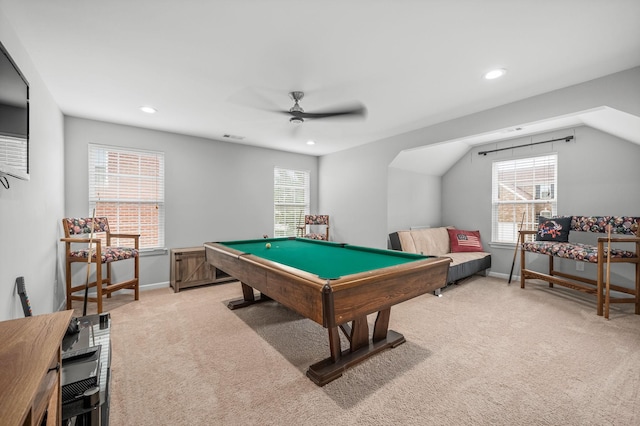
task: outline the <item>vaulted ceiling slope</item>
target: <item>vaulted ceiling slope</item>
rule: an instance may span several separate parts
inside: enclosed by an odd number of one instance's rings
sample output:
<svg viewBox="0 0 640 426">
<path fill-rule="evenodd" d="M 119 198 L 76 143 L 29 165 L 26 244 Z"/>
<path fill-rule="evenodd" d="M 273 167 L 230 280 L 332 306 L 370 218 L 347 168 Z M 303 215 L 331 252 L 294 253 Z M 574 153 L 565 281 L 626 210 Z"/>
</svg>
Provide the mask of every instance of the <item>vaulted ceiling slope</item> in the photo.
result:
<svg viewBox="0 0 640 426">
<path fill-rule="evenodd" d="M 536 143 L 549 138 L 536 138 L 532 136 L 556 130 L 567 129 L 562 137 L 571 135 L 570 127 L 588 126 L 613 135 L 633 143 L 640 145 L 640 117 L 607 106 L 603 106 L 587 110 L 530 123 L 520 123 L 516 125 L 484 133 L 401 151 L 391 163 L 390 167 L 436 176 L 442 176 L 463 156 L 473 147 L 489 143 L 522 138 L 530 135 L 530 143 Z M 637 92 L 640 96 L 640 87 Z"/>
<path fill-rule="evenodd" d="M 585 1 L 581 0 L 546 1 L 462 0 L 409 1 L 365 0 L 306 2 L 291 0 L 157 1 L 0 0 L 0 11 L 10 23 L 64 114 L 74 116 L 314 155 L 325 155 L 632 68 L 640 64 L 640 1 L 634 0 Z M 360 103 L 367 107 L 367 117 L 311 119 L 295 127 L 284 112 L 294 105 L 287 93 L 295 90 L 306 92 L 300 104 L 309 113 Z M 494 67 L 508 70 L 504 78 L 488 81 L 481 76 Z M 138 109 L 145 104 L 158 109 L 156 114 L 144 114 Z"/>
</svg>

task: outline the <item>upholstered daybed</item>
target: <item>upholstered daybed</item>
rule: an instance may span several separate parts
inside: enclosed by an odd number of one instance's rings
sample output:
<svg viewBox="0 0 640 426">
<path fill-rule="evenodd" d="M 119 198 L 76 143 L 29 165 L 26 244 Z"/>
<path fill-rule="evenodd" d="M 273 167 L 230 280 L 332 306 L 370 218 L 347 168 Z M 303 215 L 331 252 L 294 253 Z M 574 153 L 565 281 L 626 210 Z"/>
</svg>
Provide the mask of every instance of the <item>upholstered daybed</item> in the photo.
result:
<svg viewBox="0 0 640 426">
<path fill-rule="evenodd" d="M 391 248 L 395 250 L 436 256 L 447 257 L 451 259 L 448 275 L 447 284 L 453 283 L 478 273 L 485 273 L 491 266 L 491 254 L 483 250 L 478 231 L 469 231 L 459 230 L 452 227 L 437 227 L 435 228 L 424 228 L 399 231 L 389 234 Z"/>
</svg>

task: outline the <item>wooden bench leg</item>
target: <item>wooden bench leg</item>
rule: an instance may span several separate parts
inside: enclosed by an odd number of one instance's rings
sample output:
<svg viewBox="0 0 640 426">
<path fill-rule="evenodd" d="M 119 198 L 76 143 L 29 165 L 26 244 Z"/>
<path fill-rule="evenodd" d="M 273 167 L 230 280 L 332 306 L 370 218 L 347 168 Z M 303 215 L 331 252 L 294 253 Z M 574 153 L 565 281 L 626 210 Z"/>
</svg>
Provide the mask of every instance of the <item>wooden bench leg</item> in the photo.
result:
<svg viewBox="0 0 640 426">
<path fill-rule="evenodd" d="M 640 316 L 640 263 L 636 263 L 635 266 L 635 314 Z M 640 254 L 640 243 L 636 245 L 637 249 L 636 253 Z"/>
<path fill-rule="evenodd" d="M 521 251 L 521 260 L 520 262 L 521 270 L 520 274 L 521 288 L 525 289 L 525 276 L 524 272 L 525 268 L 525 253 L 526 253 L 524 249 L 522 249 L 522 242 L 523 244 L 524 237 L 522 237 L 521 246 L 520 253 Z"/>
<path fill-rule="evenodd" d="M 603 284 L 604 280 L 604 247 L 603 243 L 599 242 L 598 244 L 597 279 L 597 316 L 603 316 L 604 300 L 603 296 L 604 288 Z M 608 305 L 607 310 L 608 312 Z"/>
</svg>

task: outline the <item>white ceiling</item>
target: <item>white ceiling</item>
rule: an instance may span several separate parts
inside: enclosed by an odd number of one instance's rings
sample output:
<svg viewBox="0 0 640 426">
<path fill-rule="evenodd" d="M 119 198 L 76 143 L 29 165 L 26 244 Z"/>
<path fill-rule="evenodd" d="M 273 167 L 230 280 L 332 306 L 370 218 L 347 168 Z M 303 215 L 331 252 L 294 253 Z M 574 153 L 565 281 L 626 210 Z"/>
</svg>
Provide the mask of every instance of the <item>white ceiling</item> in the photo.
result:
<svg viewBox="0 0 640 426">
<path fill-rule="evenodd" d="M 640 0 L 564 0 L 560 1 L 456 0 L 364 0 L 303 2 L 298 0 L 109 0 L 0 0 L 0 9 L 14 29 L 64 114 L 227 141 L 223 134 L 242 136 L 240 143 L 314 155 L 324 155 L 592 79 L 640 65 Z M 344 119 L 309 120 L 297 128 L 288 123 L 288 117 L 268 110 L 285 110 L 293 106 L 286 93 L 292 90 L 306 91 L 301 106 L 311 113 L 357 101 L 367 106 L 366 120 Z M 486 82 L 480 75 L 497 66 L 509 70 L 504 78 Z M 153 105 L 159 112 L 150 116 L 137 110 L 140 105 Z M 309 139 L 316 141 L 314 146 L 305 145 Z"/>
</svg>

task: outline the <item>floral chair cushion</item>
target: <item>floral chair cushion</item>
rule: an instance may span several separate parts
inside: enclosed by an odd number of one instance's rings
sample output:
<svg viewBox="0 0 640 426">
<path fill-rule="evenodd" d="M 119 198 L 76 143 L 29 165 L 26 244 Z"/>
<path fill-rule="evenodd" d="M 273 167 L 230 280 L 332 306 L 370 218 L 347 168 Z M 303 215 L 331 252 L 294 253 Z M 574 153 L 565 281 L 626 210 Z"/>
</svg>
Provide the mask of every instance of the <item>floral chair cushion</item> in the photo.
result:
<svg viewBox="0 0 640 426">
<path fill-rule="evenodd" d="M 557 242 L 549 241 L 533 241 L 531 242 L 525 242 L 522 247 L 525 251 L 548 255 L 551 255 L 563 258 L 586 262 L 597 263 L 598 259 L 598 247 L 592 245 L 580 243 Z M 613 248 L 611 250 L 611 258 L 634 258 L 638 256 L 635 252 Z M 606 247 L 604 255 L 606 256 Z"/>
<path fill-rule="evenodd" d="M 326 234 L 309 233 L 304 236 L 304 238 L 312 239 L 317 240 L 326 240 Z"/>
<path fill-rule="evenodd" d="M 608 233 L 607 225 L 611 225 L 611 233 L 616 234 L 638 236 L 639 234 L 640 222 L 640 217 L 618 216 L 573 216 L 571 223 L 571 231 L 584 231 L 600 233 Z"/>
<path fill-rule="evenodd" d="M 91 227 L 94 220 L 93 218 L 68 218 L 64 220 L 66 220 L 68 224 L 69 234 L 74 235 L 90 234 L 92 232 Z M 107 218 L 103 217 L 96 217 L 93 231 L 94 233 L 107 232 L 109 231 L 108 223 Z"/>
<path fill-rule="evenodd" d="M 329 223 L 329 216 L 327 215 L 306 215 L 305 218 L 305 224 L 308 225 L 328 225 Z"/>
<path fill-rule="evenodd" d="M 101 247 L 101 263 L 105 263 L 138 257 L 139 251 L 134 248 L 124 247 Z M 88 259 L 87 258 L 89 254 L 89 249 L 84 249 L 80 250 L 72 251 L 68 254 L 72 257 Z M 95 250 L 92 250 L 92 260 L 95 261 L 96 255 Z"/>
</svg>

